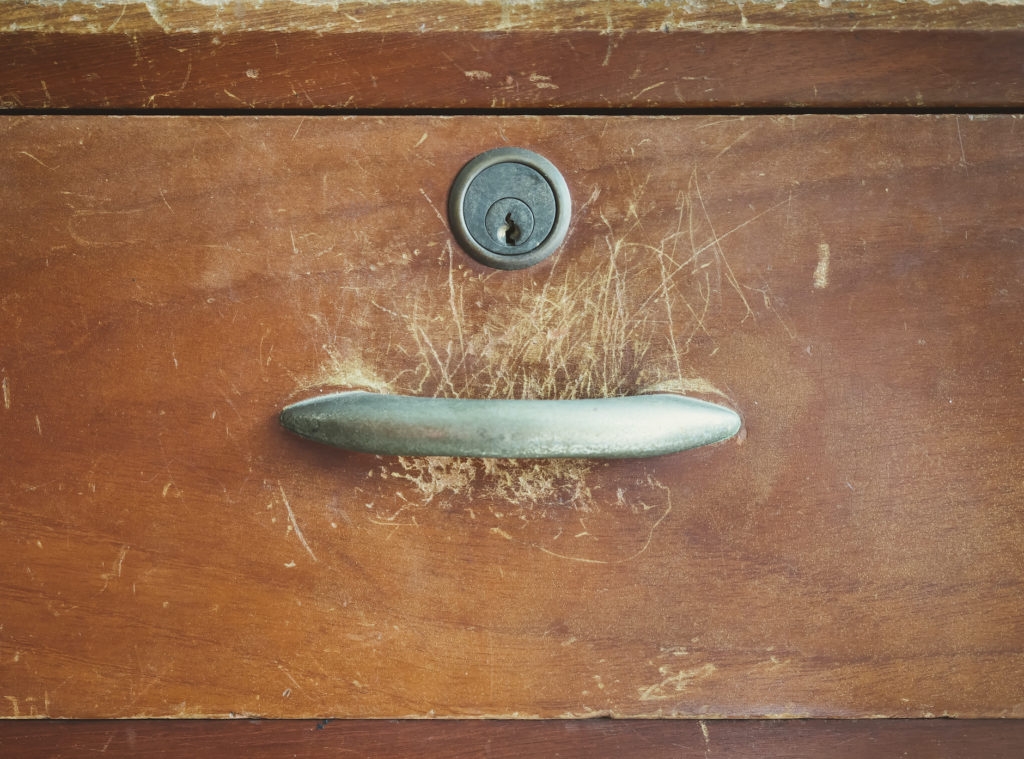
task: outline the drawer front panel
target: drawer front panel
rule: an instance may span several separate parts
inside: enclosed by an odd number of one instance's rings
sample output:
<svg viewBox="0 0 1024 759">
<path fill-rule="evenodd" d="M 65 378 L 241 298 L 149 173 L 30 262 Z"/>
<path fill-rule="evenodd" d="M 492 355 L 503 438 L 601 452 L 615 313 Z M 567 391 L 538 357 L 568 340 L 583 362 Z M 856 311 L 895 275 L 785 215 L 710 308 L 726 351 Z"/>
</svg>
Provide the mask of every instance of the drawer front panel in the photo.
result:
<svg viewBox="0 0 1024 759">
<path fill-rule="evenodd" d="M 1024 127 L 1017 117 L 762 117 L 22 118 L 3 123 L 0 194 L 6 225 L 0 280 L 3 475 L 0 479 L 0 677 L 8 716 L 534 716 L 641 715 L 1024 716 L 1022 657 L 1024 358 Z M 745 423 L 739 436 L 717 446 L 644 461 L 514 461 L 375 457 L 323 448 L 280 430 L 275 415 L 286 403 L 338 388 L 461 398 L 582 398 L 677 390 L 737 409 Z M 562 169 L 574 198 L 574 221 L 563 249 L 538 266 L 514 273 L 487 269 L 458 250 L 445 220 L 446 191 L 460 167 L 479 152 L 508 143 L 540 152 Z"/>
</svg>

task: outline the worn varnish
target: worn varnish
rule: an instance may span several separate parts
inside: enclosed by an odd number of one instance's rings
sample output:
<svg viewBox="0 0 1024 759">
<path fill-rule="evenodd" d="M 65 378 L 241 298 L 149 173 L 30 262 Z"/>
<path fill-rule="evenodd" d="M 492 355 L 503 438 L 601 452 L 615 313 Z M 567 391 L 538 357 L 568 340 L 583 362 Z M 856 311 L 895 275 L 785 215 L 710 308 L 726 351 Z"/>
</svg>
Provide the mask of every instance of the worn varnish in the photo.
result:
<svg viewBox="0 0 1024 759">
<path fill-rule="evenodd" d="M 547 722 L 461 721 L 319 721 L 230 721 L 226 722 L 154 721 L 0 722 L 0 748 L 21 758 L 79 756 L 98 752 L 111 759 L 122 757 L 218 757 L 241 754 L 254 759 L 284 756 L 306 758 L 346 756 L 393 759 L 429 756 L 444 759 L 485 756 L 495 759 L 529 756 L 555 756 L 570 759 L 616 759 L 624 755 L 641 759 L 705 759 L 719 755 L 737 759 L 783 759 L 824 756 L 836 759 L 866 759 L 913 756 L 918 759 L 1018 759 L 1024 739 L 1024 722 L 1017 720 L 949 720 L 853 721 L 817 720 L 762 721 L 666 721 L 602 720 Z"/>
<path fill-rule="evenodd" d="M 765 32 L 796 29 L 855 30 L 913 30 L 964 29 L 993 31 L 1024 28 L 1020 12 L 1021 0 L 908 0 L 841 1 L 823 3 L 816 0 L 757 0 L 741 3 L 730 0 L 654 0 L 646 3 L 633 0 L 273 0 L 245 0 L 227 5 L 217 0 L 74 0 L 57 5 L 30 2 L 7 5 L 0 16 L 4 30 L 91 33 L 117 30 L 131 34 L 153 31 L 232 32 L 256 30 L 383 33 L 413 30 L 426 33 L 453 30 L 484 32 L 543 30 L 548 32 L 597 31 L 605 33 L 676 30 Z"/>
<path fill-rule="evenodd" d="M 151 0 L 144 2 L 7 3 L 0 5 L 0 106 L 7 109 L 290 109 L 715 108 L 1024 107 L 1024 15 L 1018 2 L 818 2 L 814 0 L 783 2 L 570 0 L 522 2 L 491 0 L 403 0 L 399 2 L 187 2 Z"/>
<path fill-rule="evenodd" d="M 0 123 L 0 201 L 6 224 L 0 275 L 0 447 L 5 452 L 0 487 L 0 705 L 7 716 L 765 716 L 1024 716 L 1022 468 L 1024 225 L 1024 125 L 1019 117 L 796 117 L 10 118 Z M 386 458 L 348 454 L 298 440 L 276 425 L 283 404 L 340 386 L 457 397 L 583 397 L 678 389 L 737 408 L 746 425 L 737 439 L 709 448 L 642 462 L 485 462 Z M 520 273 L 484 269 L 455 248 L 443 215 L 448 184 L 469 157 L 504 143 L 535 149 L 562 168 L 575 199 L 573 228 L 561 252 Z"/>
<path fill-rule="evenodd" d="M 707 33 L 683 31 L 669 34 L 639 33 L 610 36 L 598 32 L 550 33 L 474 33 L 470 32 L 321 34 L 316 32 L 189 33 L 132 35 L 107 33 L 92 35 L 24 33 L 7 35 L 0 70 L 0 107 L 58 110 L 63 108 L 150 109 L 200 108 L 242 111 L 257 109 L 478 108 L 717 108 L 1024 107 L 1024 32 L 847 32 Z"/>
</svg>

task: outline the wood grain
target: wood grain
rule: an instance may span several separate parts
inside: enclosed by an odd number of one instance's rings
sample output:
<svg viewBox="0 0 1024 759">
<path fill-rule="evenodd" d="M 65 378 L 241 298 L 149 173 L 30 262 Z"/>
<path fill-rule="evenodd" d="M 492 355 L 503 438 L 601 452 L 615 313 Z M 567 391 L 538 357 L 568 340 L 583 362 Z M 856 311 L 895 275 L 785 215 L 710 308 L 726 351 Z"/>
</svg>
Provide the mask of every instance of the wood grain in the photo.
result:
<svg viewBox="0 0 1024 759">
<path fill-rule="evenodd" d="M 286 756 L 300 759 L 345 756 L 381 759 L 488 757 L 545 757 L 615 759 L 624 755 L 638 759 L 705 759 L 719 755 L 737 759 L 786 759 L 827 756 L 836 759 L 883 759 L 912 756 L 918 759 L 1016 759 L 1024 742 L 1024 722 L 1018 720 L 782 721 L 668 721 L 590 720 L 553 722 L 495 721 L 462 722 L 308 721 L 264 721 L 0 722 L 0 746 L 7 756 L 19 759 L 73 757 L 101 753 L 106 757 L 219 757 L 238 754 L 257 759 Z"/>
<path fill-rule="evenodd" d="M 869 3 L 847 0 L 823 3 L 816 0 L 763 0 L 739 4 L 731 0 L 654 0 L 646 3 L 633 0 L 529 0 L 522 2 L 495 0 L 242 0 L 227 5 L 215 0 L 129 0 L 114 2 L 72 0 L 59 4 L 32 2 L 5 3 L 0 9 L 0 30 L 62 32 L 87 35 L 115 31 L 131 35 L 150 32 L 231 33 L 246 31 L 289 31 L 385 33 L 394 32 L 434 33 L 455 30 L 481 32 L 528 31 L 560 32 L 597 31 L 610 36 L 625 32 L 693 30 L 703 32 L 730 31 L 758 32 L 788 30 L 927 30 L 950 29 L 989 31 L 1024 29 L 1021 0 L 908 0 L 878 0 Z"/>
<path fill-rule="evenodd" d="M 0 106 L 9 109 L 216 109 L 227 110 L 332 108 L 339 109 L 773 108 L 972 107 L 1024 108 L 1024 31 L 799 31 L 706 33 L 686 30 L 671 32 L 477 32 L 467 31 L 327 33 L 308 31 L 94 33 L 90 34 L 22 32 L 0 35 Z"/>
<path fill-rule="evenodd" d="M 0 201 L 6 228 L 0 260 L 0 448 L 5 452 L 0 484 L 0 708 L 21 717 L 232 716 L 1024 716 L 1022 466 L 1018 452 L 1024 439 L 1024 208 L 1019 201 L 1024 155 L 1020 117 L 798 117 L 9 118 L 0 123 Z M 462 397 L 584 397 L 676 388 L 736 407 L 746 425 L 738 439 L 708 449 L 641 462 L 491 462 L 379 458 L 333 451 L 288 436 L 274 418 L 285 403 L 337 386 Z M 474 154 L 503 143 L 535 148 L 562 168 L 575 199 L 575 222 L 563 250 L 522 273 L 486 270 L 455 249 L 441 210 L 453 175 Z"/>
<path fill-rule="evenodd" d="M 1024 17 L 1018 4 L 908 2 L 842 3 L 795 2 L 781 3 L 591 1 L 510 3 L 494 0 L 324 4 L 301 2 L 191 3 L 155 2 L 33 4 L 0 4 L 0 106 L 10 109 L 222 109 L 581 108 L 1024 107 Z"/>
</svg>

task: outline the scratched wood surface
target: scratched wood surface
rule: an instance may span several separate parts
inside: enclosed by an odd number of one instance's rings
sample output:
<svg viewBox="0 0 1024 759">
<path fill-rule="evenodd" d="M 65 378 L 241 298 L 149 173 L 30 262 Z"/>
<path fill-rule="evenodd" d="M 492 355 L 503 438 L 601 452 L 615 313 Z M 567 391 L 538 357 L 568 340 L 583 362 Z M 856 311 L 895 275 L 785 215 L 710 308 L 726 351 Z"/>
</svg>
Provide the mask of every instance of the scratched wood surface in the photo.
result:
<svg viewBox="0 0 1024 759">
<path fill-rule="evenodd" d="M 0 697 L 5 716 L 91 717 L 245 715 L 290 717 L 499 716 L 1024 716 L 1024 468 L 1024 334 L 1024 121 L 1018 117 L 797 117 L 9 118 L 0 123 L 0 200 L 5 228 L 0 261 L 0 451 Z M 674 388 L 736 407 L 745 423 L 737 439 L 685 454 L 635 462 L 485 462 L 350 455 L 293 438 L 275 423 L 282 405 L 337 386 L 457 397 L 596 397 Z M 561 252 L 532 270 L 502 273 L 480 267 L 454 247 L 442 210 L 453 175 L 474 154 L 505 143 L 537 149 L 562 168 L 575 199 L 573 227 Z"/>
<path fill-rule="evenodd" d="M 704 32 L 737 30 L 758 32 L 795 29 L 864 30 L 905 30 L 966 29 L 989 31 L 1024 28 L 1021 0 L 871 0 L 837 0 L 825 3 L 813 0 L 756 0 L 740 3 L 733 0 L 530 0 L 515 3 L 504 0 L 241 0 L 229 5 L 217 0 L 72 0 L 58 5 L 40 2 L 5 2 L 0 21 L 6 30 L 68 31 L 87 34 L 114 30 L 130 33 L 155 31 L 228 32 L 263 30 L 382 33 L 411 30 L 430 33 L 453 30 L 490 32 L 532 30 L 561 32 L 587 30 L 612 35 L 623 32 L 693 29 Z"/>
<path fill-rule="evenodd" d="M 937 2 L 933 0 L 822 3 L 812 0 L 782 2 L 571 0 L 520 2 L 493 0 L 406 0 L 382 3 L 265 1 L 232 3 L 151 0 L 122 2 L 2 3 L 0 14 L 0 107 L 11 109 L 216 109 L 581 108 L 1024 107 L 1024 10 L 1018 2 Z"/>
<path fill-rule="evenodd" d="M 304 32 L 83 34 L 23 33 L 0 35 L 0 108 L 209 109 L 229 110 L 337 108 L 345 109 L 456 108 L 753 108 L 983 107 L 1024 108 L 1024 31 L 983 33 L 935 31 L 704 33 L 686 30 L 666 34 L 642 32 L 611 36 L 598 32 L 456 32 L 334 33 Z"/>
<path fill-rule="evenodd" d="M 1018 759 L 1024 740 L 1024 720 L 908 720 L 668 721 L 606 720 L 527 722 L 367 721 L 284 721 L 127 721 L 0 722 L 0 746 L 8 757 L 57 759 L 102 753 L 104 757 L 219 757 L 238 754 L 257 759 L 286 756 L 300 759 L 345 756 L 384 759 L 434 757 L 438 759 L 486 756 L 490 758 L 551 757 L 591 759 L 705 759 L 722 755 L 731 759 L 787 759 L 828 756 L 832 759 L 886 759 L 911 756 L 917 759 Z"/>
</svg>

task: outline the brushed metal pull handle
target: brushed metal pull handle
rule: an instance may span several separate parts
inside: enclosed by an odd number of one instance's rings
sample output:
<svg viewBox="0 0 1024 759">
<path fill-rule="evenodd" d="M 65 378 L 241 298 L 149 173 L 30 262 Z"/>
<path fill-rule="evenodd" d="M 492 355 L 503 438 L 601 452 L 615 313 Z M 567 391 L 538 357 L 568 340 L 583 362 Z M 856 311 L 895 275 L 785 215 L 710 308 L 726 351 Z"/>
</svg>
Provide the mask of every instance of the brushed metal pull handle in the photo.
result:
<svg viewBox="0 0 1024 759">
<path fill-rule="evenodd" d="M 728 439 L 740 429 L 741 419 L 736 412 L 715 404 L 668 393 L 589 400 L 490 400 L 429 398 L 350 391 L 305 400 L 286 407 L 280 414 L 281 425 L 303 437 L 349 450 L 376 454 L 508 458 L 640 458 L 677 452 Z"/>
</svg>

